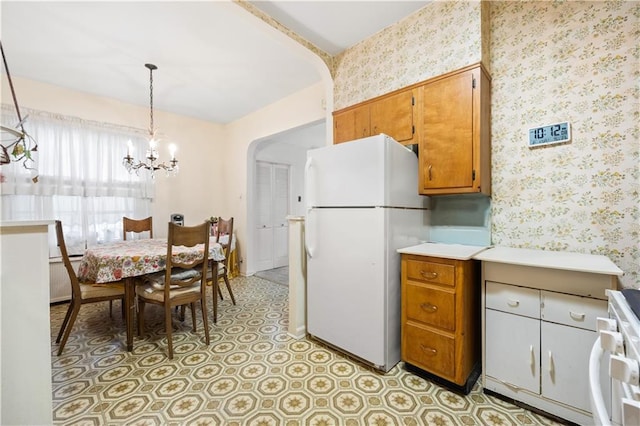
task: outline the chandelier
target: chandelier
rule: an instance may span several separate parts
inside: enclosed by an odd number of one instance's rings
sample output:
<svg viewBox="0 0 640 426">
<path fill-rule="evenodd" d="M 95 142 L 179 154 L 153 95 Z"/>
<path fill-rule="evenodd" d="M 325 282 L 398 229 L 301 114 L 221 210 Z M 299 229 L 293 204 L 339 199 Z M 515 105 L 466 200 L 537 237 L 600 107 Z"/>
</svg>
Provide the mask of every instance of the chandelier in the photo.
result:
<svg viewBox="0 0 640 426">
<path fill-rule="evenodd" d="M 146 161 L 141 161 L 135 162 L 132 156 L 133 145 L 130 140 L 128 143 L 127 155 L 123 158 L 123 164 L 130 173 L 134 171 L 138 174 L 139 169 L 146 169 L 150 171 L 152 178 L 155 177 L 155 172 L 161 169 L 165 170 L 169 176 L 170 173 L 176 174 L 178 171 L 178 161 L 175 157 L 176 148 L 174 144 L 169 145 L 169 149 L 171 157 L 168 165 L 163 162 L 158 164 L 159 157 L 157 149 L 156 130 L 154 127 L 153 114 L 153 71 L 157 69 L 157 66 L 153 64 L 145 64 L 145 67 L 149 69 L 150 75 L 150 116 L 149 139 L 149 148 L 146 152 Z"/>
<path fill-rule="evenodd" d="M 17 115 L 18 123 L 15 127 L 0 125 L 1 138 L 0 139 L 0 165 L 10 164 L 13 161 L 18 162 L 22 162 L 23 167 L 33 172 L 32 182 L 38 183 L 38 172 L 36 168 L 36 161 L 34 157 L 38 151 L 38 145 L 35 139 L 26 132 L 24 128 L 24 123 L 28 116 L 22 117 L 17 100 L 14 87 L 8 67 L 3 46 L 0 41 L 0 50 L 5 70 L 15 109 Z M 0 172 L 0 182 L 4 180 L 4 175 Z"/>
</svg>

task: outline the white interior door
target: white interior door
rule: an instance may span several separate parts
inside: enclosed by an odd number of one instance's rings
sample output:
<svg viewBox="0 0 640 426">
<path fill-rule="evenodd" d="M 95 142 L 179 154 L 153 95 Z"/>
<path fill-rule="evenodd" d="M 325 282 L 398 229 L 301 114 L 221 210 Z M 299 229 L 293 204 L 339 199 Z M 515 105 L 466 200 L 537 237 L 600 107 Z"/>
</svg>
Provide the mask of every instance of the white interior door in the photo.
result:
<svg viewBox="0 0 640 426">
<path fill-rule="evenodd" d="M 274 219 L 273 226 L 273 237 L 274 241 L 273 250 L 273 267 L 276 268 L 288 265 L 288 221 L 286 218 L 289 214 L 289 201 L 290 197 L 289 180 L 289 166 L 276 164 L 273 167 L 273 178 L 274 182 L 273 189 L 273 215 Z"/>
<path fill-rule="evenodd" d="M 257 207 L 256 212 L 257 218 L 256 223 L 257 259 L 256 270 L 260 271 L 288 265 L 288 222 L 286 218 L 289 214 L 290 198 L 289 165 L 256 161 L 256 189 Z"/>
</svg>

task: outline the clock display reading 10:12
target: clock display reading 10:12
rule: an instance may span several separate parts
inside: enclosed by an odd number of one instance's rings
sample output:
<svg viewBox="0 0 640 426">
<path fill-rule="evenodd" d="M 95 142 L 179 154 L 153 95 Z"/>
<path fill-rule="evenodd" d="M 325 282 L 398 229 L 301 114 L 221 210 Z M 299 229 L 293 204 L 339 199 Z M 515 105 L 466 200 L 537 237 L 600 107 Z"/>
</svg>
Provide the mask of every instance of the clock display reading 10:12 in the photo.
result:
<svg viewBox="0 0 640 426">
<path fill-rule="evenodd" d="M 566 142 L 571 139 L 570 122 L 563 122 L 533 128 L 529 129 L 528 147 L 532 147 Z"/>
</svg>

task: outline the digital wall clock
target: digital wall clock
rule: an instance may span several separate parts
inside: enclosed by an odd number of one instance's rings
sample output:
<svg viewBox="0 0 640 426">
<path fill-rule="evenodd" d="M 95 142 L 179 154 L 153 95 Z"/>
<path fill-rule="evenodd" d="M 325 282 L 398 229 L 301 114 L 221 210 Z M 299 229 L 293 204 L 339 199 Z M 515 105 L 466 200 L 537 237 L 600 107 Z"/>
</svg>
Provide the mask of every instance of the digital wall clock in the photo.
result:
<svg viewBox="0 0 640 426">
<path fill-rule="evenodd" d="M 571 140 L 571 131 L 569 122 L 562 122 L 531 128 L 528 130 L 528 145 L 530 148 L 547 145 L 563 143 Z"/>
</svg>

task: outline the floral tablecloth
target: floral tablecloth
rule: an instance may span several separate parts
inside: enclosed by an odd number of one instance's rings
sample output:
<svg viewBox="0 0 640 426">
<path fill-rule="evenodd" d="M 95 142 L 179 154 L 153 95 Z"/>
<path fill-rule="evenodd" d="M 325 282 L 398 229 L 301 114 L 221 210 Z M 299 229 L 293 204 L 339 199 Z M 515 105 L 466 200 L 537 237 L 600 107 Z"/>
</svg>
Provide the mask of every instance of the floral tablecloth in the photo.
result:
<svg viewBox="0 0 640 426">
<path fill-rule="evenodd" d="M 120 280 L 124 278 L 148 274 L 164 270 L 166 265 L 167 245 L 167 239 L 151 239 L 129 240 L 106 244 L 90 248 L 85 251 L 78 270 L 78 277 L 81 282 L 106 283 Z M 191 248 L 183 247 L 174 247 L 173 259 L 180 262 L 191 261 L 195 258 L 202 258 L 204 245 L 200 245 Z M 209 244 L 209 258 L 218 261 L 223 261 L 225 257 L 221 245 L 212 237 Z"/>
</svg>

